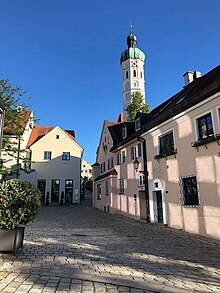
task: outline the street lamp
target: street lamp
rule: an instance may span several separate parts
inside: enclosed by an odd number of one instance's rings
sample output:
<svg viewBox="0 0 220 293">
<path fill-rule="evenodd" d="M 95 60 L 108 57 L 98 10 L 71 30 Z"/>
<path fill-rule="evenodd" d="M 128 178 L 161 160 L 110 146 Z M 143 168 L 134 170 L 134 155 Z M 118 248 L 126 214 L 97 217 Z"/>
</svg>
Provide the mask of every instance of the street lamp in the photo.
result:
<svg viewBox="0 0 220 293">
<path fill-rule="evenodd" d="M 136 172 L 138 171 L 139 163 L 140 163 L 136 157 L 133 163 L 134 167 L 134 168 Z"/>
</svg>

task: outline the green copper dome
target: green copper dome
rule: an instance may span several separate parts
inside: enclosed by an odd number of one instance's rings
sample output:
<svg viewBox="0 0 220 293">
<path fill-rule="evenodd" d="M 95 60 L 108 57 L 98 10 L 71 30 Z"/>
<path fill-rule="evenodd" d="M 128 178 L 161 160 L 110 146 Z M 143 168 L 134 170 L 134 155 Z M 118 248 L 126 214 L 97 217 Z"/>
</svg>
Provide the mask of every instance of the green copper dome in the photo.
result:
<svg viewBox="0 0 220 293">
<path fill-rule="evenodd" d="M 126 60 L 131 58 L 132 59 L 139 59 L 143 61 L 144 63 L 145 58 L 145 54 L 139 49 L 135 47 L 131 47 L 127 49 L 121 53 L 120 64 L 122 64 L 122 62 Z"/>
</svg>

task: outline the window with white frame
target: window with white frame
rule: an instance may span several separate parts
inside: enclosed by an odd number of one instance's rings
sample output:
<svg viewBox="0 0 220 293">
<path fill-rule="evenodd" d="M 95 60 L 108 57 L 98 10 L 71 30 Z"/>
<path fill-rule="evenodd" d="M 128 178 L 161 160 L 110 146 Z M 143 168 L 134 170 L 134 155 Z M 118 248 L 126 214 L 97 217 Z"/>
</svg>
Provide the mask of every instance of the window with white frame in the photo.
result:
<svg viewBox="0 0 220 293">
<path fill-rule="evenodd" d="M 120 151 L 122 152 L 118 153 L 118 164 L 123 164 L 125 161 L 125 151 Z"/>
<path fill-rule="evenodd" d="M 183 206 L 187 206 L 191 207 L 196 206 L 200 206 L 200 202 L 198 184 L 196 175 L 190 175 L 188 176 L 184 176 L 180 178 L 181 193 L 182 197 L 182 202 Z"/>
<path fill-rule="evenodd" d="M 135 121 L 135 131 L 138 131 L 141 127 L 140 118 L 137 118 Z"/>
<path fill-rule="evenodd" d="M 144 186 L 145 184 L 145 176 L 143 174 L 139 176 L 139 186 Z"/>
<path fill-rule="evenodd" d="M 101 198 L 101 184 L 98 184 L 97 187 L 97 200 L 100 200 Z"/>
<path fill-rule="evenodd" d="M 119 192 L 120 194 L 124 194 L 124 179 L 122 178 L 123 179 L 119 179 Z"/>
<path fill-rule="evenodd" d="M 141 156 L 142 154 L 141 147 L 141 143 L 139 143 L 136 145 L 131 147 L 131 158 L 132 160 Z"/>
<path fill-rule="evenodd" d="M 214 135 L 214 132 L 212 118 L 211 113 L 209 113 L 201 117 L 197 118 L 197 124 L 198 140 L 202 140 L 210 136 Z"/>
<path fill-rule="evenodd" d="M 108 196 L 109 194 L 109 181 L 106 181 L 105 184 L 105 195 Z"/>
<path fill-rule="evenodd" d="M 174 140 L 173 131 L 170 132 L 160 137 L 159 138 L 159 154 L 164 155 L 168 155 L 173 153 L 174 151 Z"/>
<path fill-rule="evenodd" d="M 63 152 L 62 155 L 62 160 L 66 160 L 64 161 L 70 160 L 70 152 Z"/>
<path fill-rule="evenodd" d="M 109 170 L 113 168 L 113 157 L 110 157 L 108 160 L 108 168 Z"/>
<path fill-rule="evenodd" d="M 52 152 L 50 151 L 44 151 L 44 160 L 51 160 L 52 156 Z"/>
<path fill-rule="evenodd" d="M 126 126 L 122 128 L 122 137 L 123 139 L 127 137 L 127 127 Z"/>
</svg>

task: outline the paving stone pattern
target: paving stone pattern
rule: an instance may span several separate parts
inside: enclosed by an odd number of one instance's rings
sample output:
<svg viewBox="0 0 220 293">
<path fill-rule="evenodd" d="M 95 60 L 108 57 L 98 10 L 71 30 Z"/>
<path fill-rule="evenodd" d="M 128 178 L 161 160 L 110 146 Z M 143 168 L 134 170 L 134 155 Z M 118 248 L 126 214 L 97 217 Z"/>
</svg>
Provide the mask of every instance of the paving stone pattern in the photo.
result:
<svg viewBox="0 0 220 293">
<path fill-rule="evenodd" d="M 15 257 L 11 254 L 0 254 L 0 292 L 29 292 L 33 293 L 44 292 L 76 292 L 87 293 L 96 292 L 103 293 L 107 292 L 112 293 L 121 292 L 140 293 L 161 292 L 165 293 L 204 292 L 220 292 L 220 241 L 190 234 L 161 225 L 149 224 L 124 217 L 105 213 L 91 207 L 75 206 L 51 206 L 42 207 L 34 222 L 27 225 L 25 233 L 25 244 Z"/>
</svg>

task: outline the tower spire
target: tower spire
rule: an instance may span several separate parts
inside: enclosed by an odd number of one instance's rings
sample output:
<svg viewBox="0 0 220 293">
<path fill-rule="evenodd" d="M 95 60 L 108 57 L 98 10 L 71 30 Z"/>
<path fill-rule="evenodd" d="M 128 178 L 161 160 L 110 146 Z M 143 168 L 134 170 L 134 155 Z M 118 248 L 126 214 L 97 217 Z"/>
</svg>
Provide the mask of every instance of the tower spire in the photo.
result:
<svg viewBox="0 0 220 293">
<path fill-rule="evenodd" d="M 130 34 L 127 38 L 127 41 L 128 49 L 131 48 L 135 48 L 137 43 L 137 39 L 135 35 L 133 35 L 132 31 L 133 25 L 132 27 L 132 22 L 130 25 Z"/>
</svg>

